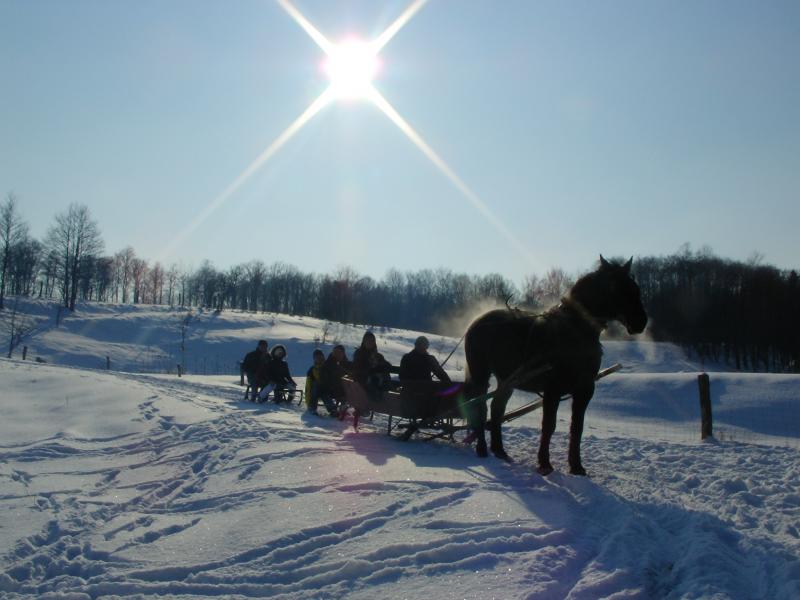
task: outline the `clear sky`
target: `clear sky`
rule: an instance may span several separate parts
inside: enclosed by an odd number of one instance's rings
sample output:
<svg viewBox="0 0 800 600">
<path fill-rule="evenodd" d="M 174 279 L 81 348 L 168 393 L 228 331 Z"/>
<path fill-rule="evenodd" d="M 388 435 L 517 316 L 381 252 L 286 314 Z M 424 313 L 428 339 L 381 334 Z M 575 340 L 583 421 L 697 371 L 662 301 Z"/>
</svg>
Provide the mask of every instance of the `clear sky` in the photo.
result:
<svg viewBox="0 0 800 600">
<path fill-rule="evenodd" d="M 668 255 L 688 241 L 695 249 L 708 244 L 719 256 L 744 260 L 758 251 L 768 263 L 787 268 L 800 265 L 800 2 L 719 0 L 575 2 L 428 0 L 382 49 L 375 88 L 441 160 L 438 166 L 373 101 L 336 101 L 326 105 L 231 193 L 224 194 L 247 168 L 328 86 L 323 52 L 281 5 L 271 0 L 212 2 L 193 0 L 82 1 L 0 0 L 0 192 L 14 190 L 35 235 L 42 235 L 55 214 L 74 201 L 88 205 L 100 225 L 109 254 L 131 244 L 142 257 L 197 265 L 205 257 L 221 268 L 256 258 L 289 262 L 306 271 L 329 272 L 342 263 L 379 279 L 389 267 L 412 270 L 442 266 L 473 274 L 500 272 L 516 281 L 558 265 L 572 272 L 590 267 L 597 256 Z M 293 5 L 333 44 L 351 36 L 374 39 L 401 15 L 411 1 L 294 0 Z"/>
</svg>

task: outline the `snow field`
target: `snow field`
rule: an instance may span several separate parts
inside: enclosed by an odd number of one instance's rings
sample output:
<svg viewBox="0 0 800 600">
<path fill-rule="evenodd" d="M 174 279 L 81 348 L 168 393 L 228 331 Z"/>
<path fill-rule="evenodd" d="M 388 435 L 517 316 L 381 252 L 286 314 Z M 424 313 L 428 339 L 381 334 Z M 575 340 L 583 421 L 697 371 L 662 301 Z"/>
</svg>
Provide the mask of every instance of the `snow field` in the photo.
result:
<svg viewBox="0 0 800 600">
<path fill-rule="evenodd" d="M 302 415 L 298 408 L 240 403 L 241 391 L 232 378 L 170 378 L 93 372 L 3 361 L 2 380 L 11 384 L 14 404 L 30 407 L 32 420 L 20 413 L 2 429 L 16 429 L 16 420 L 38 422 L 30 440 L 3 446 L 0 476 L 4 482 L 0 526 L 7 548 L 0 588 L 9 598 L 56 597 L 308 597 L 569 597 L 793 597 L 799 590 L 800 469 L 796 450 L 734 443 L 665 444 L 627 437 L 586 437 L 583 452 L 593 478 L 585 479 L 557 473 L 546 479 L 534 474 L 535 431 L 530 426 L 508 427 L 508 444 L 519 461 L 513 465 L 476 458 L 470 449 L 440 442 L 402 442 L 386 437 L 378 425 L 355 435 L 341 422 Z M 34 373 L 76 392 L 90 383 L 110 391 L 103 405 L 75 394 L 46 424 L 46 406 L 38 405 L 28 392 Z M 566 439 L 561 426 L 552 447 L 555 465 L 565 468 Z"/>
<path fill-rule="evenodd" d="M 800 390 L 800 379 L 791 376 L 712 373 L 712 393 L 721 425 L 758 436 L 758 445 L 734 439 L 700 442 L 696 411 L 696 372 L 675 347 L 640 343 L 608 343 L 606 364 L 620 360 L 627 370 L 601 381 L 588 413 L 582 453 L 591 478 L 566 475 L 568 402 L 563 403 L 551 451 L 556 473 L 544 479 L 534 472 L 539 412 L 510 423 L 504 433 L 515 464 L 476 457 L 472 448 L 441 441 L 400 441 L 386 436 L 380 417 L 355 434 L 347 423 L 303 414 L 301 407 L 243 403 L 237 376 L 149 375 L 0 360 L 0 598 L 377 598 L 800 598 L 800 449 L 780 444 L 799 435 L 785 424 L 775 430 L 756 418 L 776 405 L 789 411 Z M 250 347 L 255 329 L 238 321 L 262 316 L 223 314 L 202 337 Z M 295 337 L 289 359 L 312 347 L 317 324 L 276 316 L 274 327 Z M 388 331 L 378 339 L 392 362 L 409 346 L 417 332 Z M 59 356 L 79 362 L 93 339 L 74 330 L 71 352 Z M 31 344 L 56 356 L 50 332 L 44 330 Z M 131 319 L 132 335 L 161 316 L 139 317 Z M 364 329 L 342 327 L 352 347 Z M 125 344 L 121 329 L 114 344 Z"/>
</svg>

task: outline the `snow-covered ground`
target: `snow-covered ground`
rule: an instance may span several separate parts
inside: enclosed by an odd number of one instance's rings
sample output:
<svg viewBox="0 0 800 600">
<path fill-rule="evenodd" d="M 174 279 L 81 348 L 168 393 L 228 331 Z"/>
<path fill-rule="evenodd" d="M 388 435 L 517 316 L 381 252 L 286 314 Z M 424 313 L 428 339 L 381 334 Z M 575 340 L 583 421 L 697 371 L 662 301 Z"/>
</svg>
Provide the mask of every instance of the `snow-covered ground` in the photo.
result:
<svg viewBox="0 0 800 600">
<path fill-rule="evenodd" d="M 716 441 L 699 442 L 696 366 L 672 345 L 647 343 L 607 342 L 605 363 L 622 362 L 626 369 L 601 381 L 588 413 L 583 452 L 590 478 L 566 475 L 566 402 L 551 451 L 558 471 L 545 479 L 534 472 L 539 413 L 528 415 L 506 426 L 507 446 L 516 463 L 476 458 L 471 447 L 442 441 L 400 441 L 386 436 L 380 417 L 355 434 L 347 423 L 303 414 L 299 407 L 243 403 L 237 375 L 139 374 L 148 353 L 175 363 L 180 341 L 180 312 L 161 308 L 86 306 L 56 327 L 50 305 L 32 302 L 42 321 L 27 342 L 30 359 L 0 362 L 0 598 L 258 598 L 799 598 L 800 590 L 800 376 L 711 372 Z M 187 332 L 187 355 L 232 366 L 261 337 L 288 344 L 293 373 L 303 375 L 326 324 L 314 319 L 228 312 L 195 314 Z M 393 363 L 409 348 L 416 332 L 377 330 L 381 349 Z M 354 347 L 365 328 L 332 324 L 325 336 Z M 456 341 L 431 335 L 435 354 L 445 357 Z M 463 353 L 459 349 L 448 364 L 454 377 L 462 377 Z M 105 356 L 111 356 L 113 371 L 104 371 Z M 520 393 L 512 401 L 518 404 L 531 399 Z"/>
</svg>

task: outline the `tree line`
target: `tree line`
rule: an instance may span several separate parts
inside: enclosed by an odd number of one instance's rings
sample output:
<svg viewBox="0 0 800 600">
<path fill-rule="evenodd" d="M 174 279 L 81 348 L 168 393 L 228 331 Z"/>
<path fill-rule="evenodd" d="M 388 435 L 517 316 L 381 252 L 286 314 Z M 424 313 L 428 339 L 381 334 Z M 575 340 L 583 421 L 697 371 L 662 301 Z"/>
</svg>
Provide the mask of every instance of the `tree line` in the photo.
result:
<svg viewBox="0 0 800 600">
<path fill-rule="evenodd" d="M 708 248 L 695 253 L 685 248 L 672 256 L 658 258 L 646 257 L 634 261 L 633 269 L 651 320 L 649 328 L 654 339 L 674 342 L 693 351 L 699 358 L 730 364 L 739 370 L 800 372 L 800 285 L 796 270 L 785 271 L 762 263 L 758 255 L 746 263 L 718 258 Z"/>
<path fill-rule="evenodd" d="M 129 246 L 111 254 L 105 253 L 101 232 L 86 206 L 73 204 L 56 216 L 41 242 L 31 237 L 27 223 L 21 219 L 17 197 L 10 193 L 0 207 L 0 310 L 7 294 L 60 300 L 67 309 L 75 310 L 77 301 L 91 301 L 288 313 L 335 321 L 404 328 L 460 336 L 468 319 L 482 306 L 510 305 L 541 312 L 566 294 L 577 278 L 556 267 L 541 275 L 531 274 L 518 286 L 502 274 L 469 275 L 442 268 L 404 272 L 391 268 L 380 281 L 343 266 L 328 274 L 307 273 L 281 261 L 267 264 L 257 259 L 221 270 L 205 259 L 196 270 L 147 261 Z M 638 257 L 632 265 L 650 320 L 649 331 L 655 340 L 676 342 L 704 359 L 726 362 L 742 370 L 800 371 L 800 288 L 796 271 L 783 271 L 755 260 L 745 263 L 718 258 L 709 249 L 694 253 L 685 247 L 670 257 Z"/>
</svg>

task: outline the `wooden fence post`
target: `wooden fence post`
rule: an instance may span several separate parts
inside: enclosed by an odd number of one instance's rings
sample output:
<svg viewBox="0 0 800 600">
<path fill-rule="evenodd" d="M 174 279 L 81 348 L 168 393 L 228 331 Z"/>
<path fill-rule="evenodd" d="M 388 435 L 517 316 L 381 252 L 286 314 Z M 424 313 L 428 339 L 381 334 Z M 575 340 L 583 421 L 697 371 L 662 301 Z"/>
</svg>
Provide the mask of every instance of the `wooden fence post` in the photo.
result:
<svg viewBox="0 0 800 600">
<path fill-rule="evenodd" d="M 23 347 L 22 355 L 22 359 L 23 361 L 26 360 L 27 353 L 28 347 L 26 346 Z"/>
<path fill-rule="evenodd" d="M 177 367 L 177 372 L 179 379 L 182 375 L 182 368 L 180 364 L 178 364 Z"/>
<path fill-rule="evenodd" d="M 106 356 L 106 369 L 109 370 L 110 370 L 110 366 L 111 362 L 110 360 L 110 356 Z"/>
<path fill-rule="evenodd" d="M 712 429 L 712 415 L 710 389 L 710 380 L 707 373 L 703 373 L 698 376 L 698 382 L 700 399 L 701 415 L 701 439 L 705 439 L 713 436 Z"/>
</svg>

